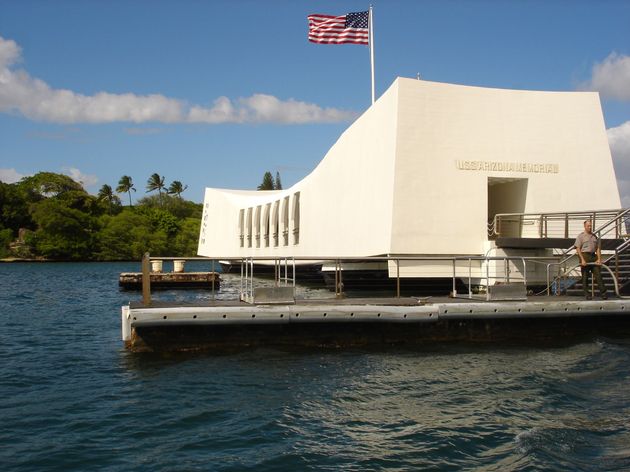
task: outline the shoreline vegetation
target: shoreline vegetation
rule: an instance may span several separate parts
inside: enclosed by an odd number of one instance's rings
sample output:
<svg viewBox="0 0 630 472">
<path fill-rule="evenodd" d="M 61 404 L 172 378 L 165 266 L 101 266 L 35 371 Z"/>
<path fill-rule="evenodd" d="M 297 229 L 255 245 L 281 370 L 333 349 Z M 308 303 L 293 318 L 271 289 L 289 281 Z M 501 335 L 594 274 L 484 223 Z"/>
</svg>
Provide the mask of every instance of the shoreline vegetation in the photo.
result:
<svg viewBox="0 0 630 472">
<path fill-rule="evenodd" d="M 110 185 L 103 185 L 96 196 L 89 194 L 82 185 L 66 175 L 49 172 L 40 172 L 10 185 L 0 181 L 0 262 L 74 262 L 139 261 L 145 252 L 167 256 L 187 257 L 196 255 L 203 205 L 183 199 L 181 194 L 188 188 L 176 180 L 167 188 L 161 175 L 154 174 L 147 180 L 146 193 L 156 191 L 158 195 L 148 195 L 133 203 L 131 193 L 137 191 L 130 176 L 122 176 L 115 192 Z M 124 206 L 116 193 L 127 195 L 129 204 Z"/>
</svg>

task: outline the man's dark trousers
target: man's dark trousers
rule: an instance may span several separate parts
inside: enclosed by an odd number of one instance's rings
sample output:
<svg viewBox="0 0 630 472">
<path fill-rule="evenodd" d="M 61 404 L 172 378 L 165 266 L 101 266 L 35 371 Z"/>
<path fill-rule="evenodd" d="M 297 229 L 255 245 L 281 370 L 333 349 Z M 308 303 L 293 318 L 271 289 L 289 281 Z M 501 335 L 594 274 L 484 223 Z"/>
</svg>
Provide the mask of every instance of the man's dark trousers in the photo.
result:
<svg viewBox="0 0 630 472">
<path fill-rule="evenodd" d="M 601 274 L 601 267 L 598 265 L 587 265 L 581 267 L 582 277 L 582 283 L 585 296 L 590 296 L 591 292 L 590 283 L 589 285 L 590 279 L 589 275 L 592 271 L 593 276 L 597 282 L 598 288 L 601 295 L 606 294 L 606 287 L 603 281 Z M 597 259 L 596 253 L 582 253 L 586 263 L 595 263 Z"/>
</svg>

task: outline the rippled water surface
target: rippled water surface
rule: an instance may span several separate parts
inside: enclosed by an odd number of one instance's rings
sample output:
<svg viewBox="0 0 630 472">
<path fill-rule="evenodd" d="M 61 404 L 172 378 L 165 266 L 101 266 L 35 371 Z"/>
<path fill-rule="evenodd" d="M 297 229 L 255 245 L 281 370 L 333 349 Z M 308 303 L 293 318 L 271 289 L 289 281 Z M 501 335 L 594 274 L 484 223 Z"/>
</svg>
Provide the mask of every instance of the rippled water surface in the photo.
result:
<svg viewBox="0 0 630 472">
<path fill-rule="evenodd" d="M 498 470 L 630 470 L 630 340 L 594 339 L 567 346 L 434 346 L 413 350 L 284 352 L 272 350 L 256 350 L 227 355 L 139 355 L 126 352 L 120 340 L 120 306 L 139 295 L 117 290 L 117 273 L 137 269 L 137 264 L 0 264 L 0 470 L 145 470 L 149 471 L 240 470 Z M 169 292 L 158 296 L 175 299 L 208 297 L 202 292 Z M 235 281 L 227 278 L 221 296 L 237 290 Z"/>
</svg>

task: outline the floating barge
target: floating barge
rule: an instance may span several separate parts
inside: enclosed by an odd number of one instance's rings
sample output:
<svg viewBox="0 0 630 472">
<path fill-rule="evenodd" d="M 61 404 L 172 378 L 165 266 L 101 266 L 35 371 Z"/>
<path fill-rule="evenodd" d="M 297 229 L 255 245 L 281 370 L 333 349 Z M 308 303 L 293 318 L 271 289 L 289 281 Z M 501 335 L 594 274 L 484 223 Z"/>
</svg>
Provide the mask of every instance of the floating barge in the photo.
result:
<svg viewBox="0 0 630 472">
<path fill-rule="evenodd" d="M 499 283 L 488 285 L 485 293 L 457 293 L 462 280 L 456 276 L 459 260 L 453 257 L 453 289 L 449 296 L 423 297 L 400 296 L 400 278 L 395 296 L 348 298 L 339 287 L 343 287 L 343 271 L 338 268 L 335 278 L 338 289 L 329 298 L 307 299 L 296 297 L 295 273 L 285 268 L 284 274 L 277 272 L 274 287 L 255 287 L 252 259 L 243 262 L 239 299 L 221 300 L 212 299 L 202 303 L 175 303 L 151 300 L 151 292 L 144 287 L 142 302 L 134 302 L 122 307 L 122 338 L 127 348 L 134 352 L 207 351 L 228 351 L 263 346 L 287 349 L 300 348 L 386 347 L 390 346 L 417 347 L 446 342 L 569 342 L 579 336 L 630 336 L 630 300 L 620 295 L 618 283 L 613 274 L 613 300 L 587 300 L 572 293 L 568 295 L 552 295 L 549 288 L 537 296 L 527 292 L 527 281 L 516 279 L 507 271 Z M 499 259 L 510 262 L 504 258 L 486 258 L 486 263 Z"/>
<path fill-rule="evenodd" d="M 135 352 L 193 351 L 222 351 L 265 346 L 285 348 L 315 347 L 322 348 L 405 346 L 416 347 L 445 342 L 565 342 L 580 336 L 630 336 L 630 300 L 622 299 L 589 301 L 576 297 L 543 296 L 524 301 L 501 301 L 495 302 L 440 298 L 433 299 L 399 298 L 300 300 L 292 304 L 251 304 L 240 301 L 217 301 L 193 305 L 156 303 L 148 307 L 136 302 L 122 308 L 123 339 L 128 349 Z"/>
<path fill-rule="evenodd" d="M 119 287 L 125 290 L 143 290 L 143 282 L 148 285 L 148 291 L 151 287 L 154 289 L 195 289 L 218 290 L 220 287 L 221 280 L 218 272 L 213 271 L 193 272 L 184 272 L 185 261 L 190 260 L 208 260 L 205 258 L 153 258 L 155 259 L 143 261 L 143 272 L 124 272 L 119 274 Z M 173 272 L 162 272 L 164 259 L 173 261 Z"/>
<path fill-rule="evenodd" d="M 165 273 L 150 273 L 150 283 L 154 289 L 204 289 L 211 290 L 214 284 L 215 289 L 219 289 L 221 280 L 219 274 L 215 272 L 186 272 L 182 273 L 169 272 Z M 142 290 L 142 272 L 126 272 L 119 275 L 119 286 L 126 290 Z"/>
</svg>

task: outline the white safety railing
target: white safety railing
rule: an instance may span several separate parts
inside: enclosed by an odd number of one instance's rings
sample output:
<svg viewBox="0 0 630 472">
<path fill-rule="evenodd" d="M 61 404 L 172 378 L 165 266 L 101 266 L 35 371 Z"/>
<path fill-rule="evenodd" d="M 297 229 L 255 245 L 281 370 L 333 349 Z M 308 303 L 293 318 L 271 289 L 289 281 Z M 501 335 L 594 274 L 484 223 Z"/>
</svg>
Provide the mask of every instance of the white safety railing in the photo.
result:
<svg viewBox="0 0 630 472">
<path fill-rule="evenodd" d="M 622 240 L 621 244 L 615 248 L 613 254 L 609 254 L 604 258 L 602 266 L 612 275 L 616 290 L 616 295 L 621 296 L 618 292 L 619 266 L 619 254 L 625 252 L 630 246 L 630 237 L 627 233 L 626 229 L 630 220 L 630 209 L 625 209 L 593 231 L 596 235 L 600 243 L 605 238 Z M 547 267 L 547 287 L 546 289 L 548 296 L 551 292 L 551 288 L 554 281 L 560 284 L 564 283 L 565 287 L 570 275 L 581 265 L 574 262 L 577 256 L 575 252 L 575 247 L 572 246 L 561 253 L 559 261 L 549 263 Z M 614 273 L 606 263 L 614 260 L 615 270 Z M 556 274 L 551 281 L 551 267 L 557 267 Z M 622 232 L 620 228 L 624 229 Z"/>
<path fill-rule="evenodd" d="M 513 256 L 376 256 L 359 258 L 355 257 L 318 257 L 268 257 L 220 258 L 233 264 L 240 263 L 240 287 L 239 296 L 241 300 L 252 302 L 256 281 L 256 265 L 273 266 L 273 280 L 276 287 L 295 287 L 297 282 L 296 267 L 301 264 L 327 264 L 335 266 L 335 295 L 339 297 L 344 296 L 343 280 L 344 264 L 368 263 L 381 262 L 395 264 L 396 297 L 400 299 L 401 291 L 401 264 L 417 263 L 419 268 L 424 264 L 439 263 L 442 267 L 446 264 L 452 266 L 452 289 L 450 296 L 456 298 L 478 298 L 479 294 L 493 285 L 500 284 L 519 283 L 528 286 L 528 273 L 538 265 L 544 265 L 546 269 L 546 290 L 549 295 L 551 285 L 550 268 L 566 264 L 573 255 L 568 258 L 560 259 L 561 256 L 535 257 Z M 149 269 L 150 262 L 156 260 L 201 260 L 210 262 L 214 273 L 215 261 L 207 258 L 197 257 L 190 258 L 151 256 L 147 253 L 143 258 L 143 303 L 146 307 L 151 304 Z M 616 293 L 619 297 L 618 278 L 608 266 L 602 265 L 612 276 Z M 467 292 L 458 293 L 458 280 L 467 287 Z M 567 270 L 559 270 L 559 274 L 565 277 L 580 265 Z M 214 279 L 212 285 L 212 299 L 216 298 Z M 561 280 L 559 275 L 553 280 Z M 630 244 L 630 240 L 625 243 Z"/>
<path fill-rule="evenodd" d="M 296 286 L 296 267 L 301 264 L 316 263 L 334 267 L 335 279 L 335 295 L 339 297 L 344 296 L 343 274 L 349 264 L 382 262 L 395 264 L 395 273 L 396 291 L 395 296 L 399 299 L 401 292 L 401 280 L 405 279 L 401 274 L 401 266 L 405 263 L 425 264 L 437 263 L 452 267 L 452 291 L 450 296 L 472 298 L 477 295 L 473 291 L 500 283 L 521 283 L 527 287 L 528 281 L 527 274 L 535 264 L 547 264 L 550 260 L 557 261 L 558 257 L 486 256 L 395 256 L 347 257 L 253 257 L 234 259 L 221 258 L 221 261 L 241 264 L 241 275 L 240 296 L 241 300 L 252 300 L 256 282 L 256 266 L 274 267 L 274 286 Z M 458 294 L 457 283 L 460 279 L 468 288 L 467 293 Z"/>
<path fill-rule="evenodd" d="M 488 236 L 492 239 L 499 237 L 538 238 L 563 238 L 567 239 L 575 236 L 583 230 L 583 220 L 590 220 L 594 229 L 598 224 L 604 226 L 613 225 L 614 232 L 609 232 L 609 237 L 617 239 L 628 237 L 628 221 L 630 217 L 630 209 L 615 209 L 609 210 L 568 212 L 532 213 L 505 213 L 495 215 L 488 225 Z"/>
</svg>

